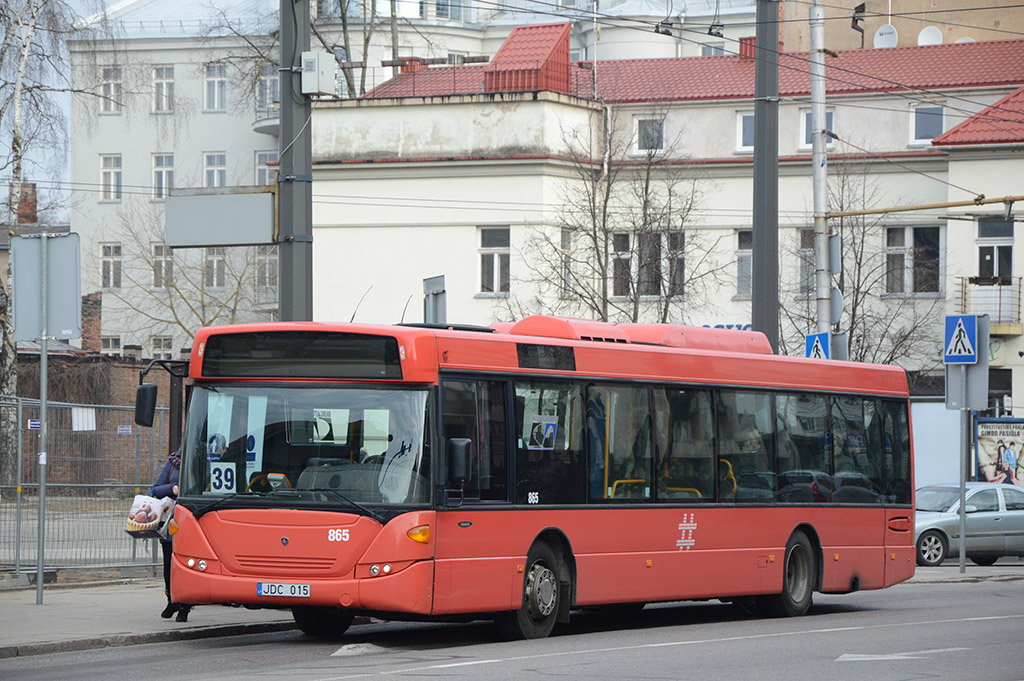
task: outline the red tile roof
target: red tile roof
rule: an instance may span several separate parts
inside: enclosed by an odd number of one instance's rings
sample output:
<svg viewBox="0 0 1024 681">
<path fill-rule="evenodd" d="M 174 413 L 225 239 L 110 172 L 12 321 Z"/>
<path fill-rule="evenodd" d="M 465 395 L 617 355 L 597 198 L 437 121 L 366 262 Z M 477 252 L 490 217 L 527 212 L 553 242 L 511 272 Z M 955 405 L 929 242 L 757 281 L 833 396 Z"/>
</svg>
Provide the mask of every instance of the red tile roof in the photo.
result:
<svg viewBox="0 0 1024 681">
<path fill-rule="evenodd" d="M 485 69 L 485 92 L 527 91 L 543 90 L 569 93 L 570 82 L 569 71 L 569 35 L 572 26 L 568 23 L 520 26 L 514 29 Z"/>
<path fill-rule="evenodd" d="M 989 144 L 1024 144 L 1024 86 L 979 113 L 952 128 L 932 141 L 934 146 Z"/>
<path fill-rule="evenodd" d="M 934 89 L 979 86 L 1024 84 L 1024 39 L 895 48 L 840 51 L 838 57 L 826 57 L 827 91 L 832 94 L 901 91 L 913 88 Z M 691 101 L 752 98 L 754 88 L 754 60 L 732 55 L 721 56 L 597 61 L 598 95 L 606 101 L 616 103 L 663 101 Z M 370 97 L 438 96 L 483 92 L 483 69 L 474 65 L 426 69 L 412 74 L 401 74 L 364 95 Z M 779 90 L 781 96 L 807 96 L 810 90 L 809 53 L 786 53 L 780 56 Z M 571 92 L 582 97 L 593 97 L 592 70 L 570 64 Z"/>
</svg>

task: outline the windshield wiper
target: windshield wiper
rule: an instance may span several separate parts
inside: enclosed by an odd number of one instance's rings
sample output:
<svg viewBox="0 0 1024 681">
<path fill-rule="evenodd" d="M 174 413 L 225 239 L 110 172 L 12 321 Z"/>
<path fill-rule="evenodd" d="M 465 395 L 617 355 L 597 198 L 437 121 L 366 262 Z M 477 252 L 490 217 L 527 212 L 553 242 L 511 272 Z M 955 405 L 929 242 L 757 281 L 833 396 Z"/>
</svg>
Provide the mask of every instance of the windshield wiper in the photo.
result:
<svg viewBox="0 0 1024 681">
<path fill-rule="evenodd" d="M 236 492 L 220 498 L 208 504 L 197 509 L 193 514 L 196 518 L 198 518 L 213 510 L 217 506 L 227 501 L 238 497 L 251 495 L 256 496 L 264 496 L 266 494 L 250 490 L 243 492 Z"/>
<path fill-rule="evenodd" d="M 303 492 L 325 492 L 333 494 L 345 502 L 363 512 L 367 515 L 377 520 L 383 524 L 385 521 L 384 517 L 376 512 L 344 495 L 336 489 L 328 487 L 314 487 L 310 488 L 301 488 L 278 490 L 273 490 L 273 494 L 296 495 Z"/>
</svg>

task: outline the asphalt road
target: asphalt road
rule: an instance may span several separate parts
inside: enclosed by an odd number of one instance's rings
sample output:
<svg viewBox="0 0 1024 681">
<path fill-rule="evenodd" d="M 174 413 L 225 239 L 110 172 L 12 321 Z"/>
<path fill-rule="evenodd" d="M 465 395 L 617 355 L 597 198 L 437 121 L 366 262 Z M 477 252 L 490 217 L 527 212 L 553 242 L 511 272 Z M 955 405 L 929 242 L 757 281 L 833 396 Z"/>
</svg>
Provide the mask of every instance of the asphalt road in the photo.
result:
<svg viewBox="0 0 1024 681">
<path fill-rule="evenodd" d="M 908 583 L 886 590 L 835 596 L 815 595 L 815 605 L 807 616 L 794 619 L 759 619 L 731 606 L 714 602 L 649 606 L 640 613 L 602 612 L 574 613 L 572 623 L 557 628 L 554 637 L 538 641 L 497 642 L 488 623 L 457 624 L 375 623 L 354 627 L 336 642 L 312 641 L 296 631 L 54 654 L 0 660 L 0 677 L 6 681 L 104 681 L 108 680 L 157 681 L 161 679 L 329 681 L 397 676 L 406 679 L 439 679 L 496 680 L 543 678 L 594 679 L 734 679 L 738 681 L 913 679 L 1016 681 L 1024 680 L 1024 580 L 1014 579 L 973 583 Z"/>
</svg>

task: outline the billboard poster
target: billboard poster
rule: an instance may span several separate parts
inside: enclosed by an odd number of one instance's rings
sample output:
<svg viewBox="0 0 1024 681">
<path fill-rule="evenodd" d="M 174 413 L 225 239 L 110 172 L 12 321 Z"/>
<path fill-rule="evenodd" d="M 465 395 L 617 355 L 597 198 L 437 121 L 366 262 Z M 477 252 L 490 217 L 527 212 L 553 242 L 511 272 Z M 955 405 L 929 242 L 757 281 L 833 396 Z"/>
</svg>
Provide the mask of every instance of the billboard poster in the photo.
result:
<svg viewBox="0 0 1024 681">
<path fill-rule="evenodd" d="M 975 449 L 977 456 L 976 480 L 1012 484 L 1024 487 L 1024 430 L 1024 419 L 977 419 L 975 429 Z"/>
</svg>

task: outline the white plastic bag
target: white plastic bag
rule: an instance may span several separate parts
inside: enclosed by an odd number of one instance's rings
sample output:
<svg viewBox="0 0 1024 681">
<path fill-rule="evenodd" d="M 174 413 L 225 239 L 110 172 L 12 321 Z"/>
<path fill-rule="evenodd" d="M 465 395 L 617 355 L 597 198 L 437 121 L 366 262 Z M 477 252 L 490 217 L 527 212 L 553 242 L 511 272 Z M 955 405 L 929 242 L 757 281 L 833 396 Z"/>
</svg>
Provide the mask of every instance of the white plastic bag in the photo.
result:
<svg viewBox="0 0 1024 681">
<path fill-rule="evenodd" d="M 136 495 L 127 518 L 125 531 L 132 536 L 142 538 L 156 538 L 160 536 L 158 532 L 160 527 L 169 517 L 175 503 L 173 499 L 169 497 L 158 499 L 145 495 Z"/>
</svg>

